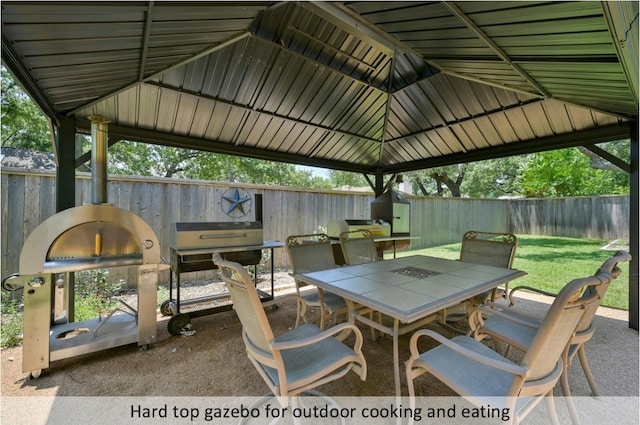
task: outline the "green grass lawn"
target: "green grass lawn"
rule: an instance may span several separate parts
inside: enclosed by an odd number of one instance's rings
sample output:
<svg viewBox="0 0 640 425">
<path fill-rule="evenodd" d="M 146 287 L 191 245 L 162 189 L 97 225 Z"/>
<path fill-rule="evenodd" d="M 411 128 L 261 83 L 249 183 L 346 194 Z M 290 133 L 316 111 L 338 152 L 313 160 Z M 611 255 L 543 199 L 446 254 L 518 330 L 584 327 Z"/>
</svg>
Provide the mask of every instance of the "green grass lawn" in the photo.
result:
<svg viewBox="0 0 640 425">
<path fill-rule="evenodd" d="M 529 274 L 510 283 L 510 287 L 521 285 L 531 286 L 537 288 L 556 293 L 570 280 L 594 274 L 603 262 L 616 252 L 601 249 L 608 241 L 592 239 L 580 239 L 559 237 L 518 235 L 518 245 L 513 267 Z M 611 284 L 601 305 L 628 310 L 628 263 L 621 263 L 622 275 Z M 421 254 L 447 258 L 458 259 L 461 243 L 456 243 L 418 250 L 399 252 L 398 256 Z"/>
</svg>

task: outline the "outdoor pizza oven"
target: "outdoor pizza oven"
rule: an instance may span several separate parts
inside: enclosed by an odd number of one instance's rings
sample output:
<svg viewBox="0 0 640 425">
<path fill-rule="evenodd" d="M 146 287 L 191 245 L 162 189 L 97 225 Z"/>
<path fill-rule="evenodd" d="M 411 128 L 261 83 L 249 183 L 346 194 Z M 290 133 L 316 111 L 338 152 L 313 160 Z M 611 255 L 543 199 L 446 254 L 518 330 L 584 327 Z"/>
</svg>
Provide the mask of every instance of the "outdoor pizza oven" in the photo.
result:
<svg viewBox="0 0 640 425">
<path fill-rule="evenodd" d="M 150 226 L 138 216 L 128 211 L 106 203 L 106 119 L 92 116 L 92 167 L 93 203 L 64 210 L 43 221 L 27 238 L 20 253 L 19 273 L 3 280 L 3 288 L 23 289 L 24 304 L 23 358 L 22 369 L 35 377 L 53 361 L 136 342 L 141 346 L 156 342 L 157 285 L 159 273 L 169 267 L 162 263 L 159 241 Z M 128 286 L 136 289 L 137 303 L 135 307 L 123 302 L 120 308 L 95 319 L 79 322 L 74 322 L 75 272 L 114 267 L 135 267 L 136 273 L 129 271 L 129 276 L 135 276 L 135 282 L 127 282 Z"/>
</svg>

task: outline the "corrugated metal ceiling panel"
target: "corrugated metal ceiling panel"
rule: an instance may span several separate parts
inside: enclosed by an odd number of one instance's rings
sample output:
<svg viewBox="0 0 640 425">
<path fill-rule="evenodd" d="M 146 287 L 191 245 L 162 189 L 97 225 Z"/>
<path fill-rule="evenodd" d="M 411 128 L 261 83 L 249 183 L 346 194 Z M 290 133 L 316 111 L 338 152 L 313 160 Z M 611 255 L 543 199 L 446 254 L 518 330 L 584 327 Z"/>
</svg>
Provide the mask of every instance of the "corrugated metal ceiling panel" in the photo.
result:
<svg viewBox="0 0 640 425">
<path fill-rule="evenodd" d="M 153 138 L 171 144 L 180 135 L 180 145 L 229 152 L 237 151 L 255 156 L 373 173 L 416 166 L 423 160 L 464 153 L 471 158 L 476 150 L 529 143 L 573 131 L 590 131 L 622 123 L 627 117 L 638 118 L 637 95 L 631 90 L 599 2 L 359 2 L 347 3 L 149 2 L 7 2 L 2 2 L 3 58 L 19 76 L 49 115 L 76 118 L 82 125 L 87 114 L 103 114 L 126 133 L 126 128 L 154 132 Z"/>
<path fill-rule="evenodd" d="M 604 98 L 608 99 L 607 110 L 613 108 L 624 114 L 637 115 L 637 101 L 628 95 L 630 87 L 620 67 L 602 9 L 598 2 L 463 2 L 430 4 L 394 3 L 365 4 L 355 2 L 348 5 L 418 52 L 427 60 L 447 71 L 460 76 L 505 86 L 538 95 L 547 95 L 589 107 L 598 109 Z M 606 66 L 613 63 L 619 68 L 607 80 L 602 75 L 597 85 L 605 87 L 606 94 L 602 97 L 596 92 L 585 96 L 594 86 L 592 78 L 577 78 L 595 62 Z M 545 75 L 552 74 L 560 77 L 564 71 L 573 84 L 555 84 L 547 82 Z"/>
</svg>

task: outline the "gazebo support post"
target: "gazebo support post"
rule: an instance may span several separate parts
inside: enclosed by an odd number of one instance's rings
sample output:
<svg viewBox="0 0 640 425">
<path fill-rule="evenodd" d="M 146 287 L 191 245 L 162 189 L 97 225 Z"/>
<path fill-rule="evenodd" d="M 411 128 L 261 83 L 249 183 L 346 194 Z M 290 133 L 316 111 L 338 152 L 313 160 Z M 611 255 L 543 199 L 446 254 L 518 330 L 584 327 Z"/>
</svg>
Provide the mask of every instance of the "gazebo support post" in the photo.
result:
<svg viewBox="0 0 640 425">
<path fill-rule="evenodd" d="M 629 327 L 636 330 L 639 330 L 639 282 L 638 239 L 639 195 L 638 169 L 639 157 L 638 124 L 637 122 L 630 126 L 630 142 L 631 149 L 630 156 L 631 167 L 630 184 L 630 213 L 629 236 L 629 248 L 632 258 L 629 267 Z"/>
</svg>

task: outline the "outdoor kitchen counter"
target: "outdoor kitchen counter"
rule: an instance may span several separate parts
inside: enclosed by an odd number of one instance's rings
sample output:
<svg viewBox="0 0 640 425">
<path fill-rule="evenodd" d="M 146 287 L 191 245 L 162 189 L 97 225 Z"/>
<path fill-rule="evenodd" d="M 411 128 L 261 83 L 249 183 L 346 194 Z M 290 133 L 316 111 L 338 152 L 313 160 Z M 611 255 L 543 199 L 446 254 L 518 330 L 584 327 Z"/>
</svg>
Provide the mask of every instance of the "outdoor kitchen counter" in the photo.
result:
<svg viewBox="0 0 640 425">
<path fill-rule="evenodd" d="M 269 240 L 259 245 L 234 246 L 224 247 L 218 247 L 194 249 L 179 249 L 174 251 L 180 256 L 189 255 L 211 254 L 214 252 L 222 252 L 226 253 L 231 252 L 240 252 L 256 250 L 280 248 L 285 246 L 284 242 L 273 240 Z"/>
</svg>

